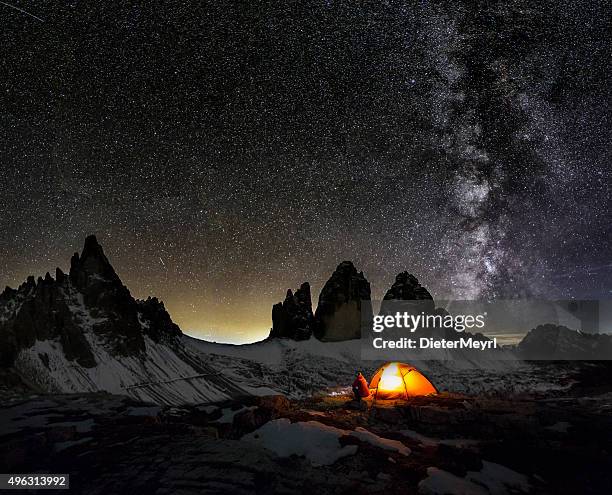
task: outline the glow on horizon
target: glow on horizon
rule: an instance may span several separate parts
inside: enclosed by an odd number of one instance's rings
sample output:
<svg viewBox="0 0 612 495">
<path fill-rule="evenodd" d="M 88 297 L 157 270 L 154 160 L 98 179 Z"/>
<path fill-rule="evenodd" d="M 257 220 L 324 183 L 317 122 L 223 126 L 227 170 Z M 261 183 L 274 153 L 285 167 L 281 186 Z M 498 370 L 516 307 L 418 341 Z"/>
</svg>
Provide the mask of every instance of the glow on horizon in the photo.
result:
<svg viewBox="0 0 612 495">
<path fill-rule="evenodd" d="M 243 331 L 229 330 L 208 330 L 186 329 L 181 329 L 184 334 L 196 339 L 212 343 L 241 345 L 246 344 L 255 343 L 265 339 L 269 334 L 270 328 L 255 330 Z"/>
</svg>

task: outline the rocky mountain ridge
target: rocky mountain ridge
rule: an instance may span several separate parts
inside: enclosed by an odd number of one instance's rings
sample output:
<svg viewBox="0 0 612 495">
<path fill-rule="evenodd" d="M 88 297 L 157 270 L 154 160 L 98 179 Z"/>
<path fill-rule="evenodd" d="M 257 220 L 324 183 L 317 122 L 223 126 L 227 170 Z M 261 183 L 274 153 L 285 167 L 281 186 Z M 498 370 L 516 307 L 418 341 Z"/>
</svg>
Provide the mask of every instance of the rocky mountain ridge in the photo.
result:
<svg viewBox="0 0 612 495">
<path fill-rule="evenodd" d="M 524 360 L 608 360 L 612 358 L 612 335 L 602 334 L 591 334 L 573 330 L 561 325 L 545 324 L 534 328 L 521 340 L 516 349 L 518 355 Z"/>
<path fill-rule="evenodd" d="M 120 279 L 94 236 L 87 238 L 82 253 L 73 255 L 68 275 L 58 268 L 53 278 L 49 273 L 37 280 L 30 276 L 18 289 L 6 288 L 0 296 L 0 372 L 26 385 L 32 384 L 41 391 L 66 393 L 107 391 L 157 403 L 173 404 L 219 400 L 251 393 L 262 393 L 263 389 L 282 391 L 292 396 L 306 396 L 319 390 L 349 382 L 355 369 L 365 369 L 384 359 L 395 359 L 390 356 L 375 355 L 369 363 L 365 362 L 359 335 L 362 312 L 371 310 L 360 303 L 369 301 L 369 283 L 350 261 L 341 263 L 323 289 L 316 312 L 312 310 L 310 287 L 306 282 L 296 292 L 288 291 L 284 302 L 274 306 L 272 337 L 288 337 L 280 340 L 275 338 L 248 346 L 227 346 L 232 357 L 223 355 L 227 350 L 183 336 L 160 301 L 155 298 L 135 300 Z M 410 274 L 403 272 L 396 277 L 383 302 L 416 302 L 435 307 L 431 294 Z M 510 362 L 500 362 L 500 353 L 479 353 L 476 361 L 453 350 L 447 354 L 454 368 L 479 368 L 485 365 L 511 370 Z M 407 355 L 403 353 L 397 359 L 414 363 L 427 359 L 426 355 Z M 441 337 L 452 339 L 460 335 L 452 329 L 445 328 L 436 333 Z M 535 336 L 552 334 L 537 329 L 529 336 L 530 344 L 540 341 Z M 578 338 L 568 329 L 566 342 Z M 442 314 L 444 310 L 437 308 L 433 312 Z M 475 338 L 487 339 L 477 333 Z"/>
<path fill-rule="evenodd" d="M 57 338 L 67 359 L 89 369 L 97 364 L 90 345 L 81 331 L 84 326 L 103 340 L 110 353 L 117 356 L 137 356 L 145 351 L 145 335 L 155 342 L 163 341 L 171 345 L 176 343 L 181 334 L 179 327 L 173 323 L 162 302 L 154 298 L 136 300 L 122 283 L 103 251 L 95 236 L 88 236 L 82 252 L 73 255 L 68 276 L 58 267 L 54 279 L 49 273 L 37 280 L 30 276 L 17 290 L 7 287 L 0 296 L 0 363 L 6 366 L 12 365 L 20 350 L 30 347 L 36 342 Z"/>
<path fill-rule="evenodd" d="M 272 312 L 273 326 L 269 338 L 286 338 L 297 341 L 306 340 L 313 336 L 323 342 L 356 340 L 362 338 L 361 327 L 365 317 L 372 314 L 372 304 L 362 307 L 363 303 L 370 301 L 370 285 L 362 272 L 358 272 L 351 261 L 341 262 L 321 291 L 316 312 L 312 312 L 311 291 L 307 281 L 294 293 L 289 289 L 284 302 L 274 305 Z M 487 358 L 508 360 L 523 359 L 527 360 L 574 359 L 586 360 L 612 358 L 612 336 L 585 333 L 554 324 L 544 324 L 531 329 L 514 349 L 506 348 L 493 353 L 487 353 Z M 394 314 L 400 310 L 416 314 L 422 313 L 445 317 L 449 315 L 445 308 L 437 307 L 432 295 L 413 274 L 406 271 L 398 273 L 394 282 L 386 292 L 381 303 L 379 314 Z M 410 335 L 414 338 L 423 337 L 451 340 L 471 338 L 481 341 L 491 340 L 481 333 L 471 333 L 444 327 L 433 327 L 425 329 L 418 329 Z M 459 359 L 468 362 L 473 361 L 469 352 L 453 350 L 446 352 L 446 359 Z M 413 360 L 428 359 L 440 359 L 441 351 L 436 351 L 435 355 L 417 352 L 410 356 Z M 386 329 L 386 335 L 395 332 L 398 338 L 406 336 L 403 329 Z M 406 358 L 402 351 L 394 359 Z"/>
<path fill-rule="evenodd" d="M 153 297 L 142 300 L 135 299 L 116 273 L 95 236 L 88 236 L 81 253 L 73 254 L 68 275 L 58 268 L 54 278 L 48 273 L 36 280 L 32 277 L 16 289 L 7 287 L 0 296 L 0 368 L 11 370 L 44 392 L 93 392 L 101 390 L 128 395 L 137 399 L 165 403 L 203 402 L 247 394 L 244 390 L 206 365 L 205 357 L 184 345 L 180 329 L 172 320 L 161 301 Z"/>
<path fill-rule="evenodd" d="M 285 300 L 281 303 L 275 304 L 272 310 L 272 320 L 273 326 L 270 335 L 271 338 L 282 337 L 290 338 L 297 341 L 302 340 L 308 340 L 312 335 L 315 325 L 314 315 L 312 311 L 312 307 L 310 287 L 309 283 L 305 281 L 295 293 L 295 294 L 288 288 Z"/>
<path fill-rule="evenodd" d="M 371 313 L 371 305 L 367 304 L 362 308 L 364 301 L 369 301 L 371 296 L 370 285 L 362 272 L 358 272 L 354 265 L 351 261 L 344 261 L 339 264 L 326 283 L 320 293 L 317 308 L 313 314 L 310 287 L 309 282 L 304 282 L 295 294 L 289 289 L 284 301 L 274 305 L 272 311 L 272 319 L 273 325 L 269 338 L 289 338 L 295 340 L 306 340 L 313 336 L 322 341 L 342 341 L 360 338 L 361 330 L 362 310 Z"/>
</svg>

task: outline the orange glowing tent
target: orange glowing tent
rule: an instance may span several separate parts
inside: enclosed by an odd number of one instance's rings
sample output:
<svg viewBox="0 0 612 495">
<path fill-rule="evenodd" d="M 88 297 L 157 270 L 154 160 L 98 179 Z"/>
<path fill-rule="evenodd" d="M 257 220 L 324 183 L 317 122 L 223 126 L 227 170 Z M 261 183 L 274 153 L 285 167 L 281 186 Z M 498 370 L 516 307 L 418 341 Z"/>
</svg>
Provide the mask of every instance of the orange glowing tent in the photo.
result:
<svg viewBox="0 0 612 495">
<path fill-rule="evenodd" d="M 413 366 L 408 364 L 396 362 L 387 362 L 376 371 L 369 384 L 371 395 L 374 399 L 406 399 L 410 397 L 432 394 L 437 394 L 438 392 L 434 385 L 419 371 Z"/>
</svg>

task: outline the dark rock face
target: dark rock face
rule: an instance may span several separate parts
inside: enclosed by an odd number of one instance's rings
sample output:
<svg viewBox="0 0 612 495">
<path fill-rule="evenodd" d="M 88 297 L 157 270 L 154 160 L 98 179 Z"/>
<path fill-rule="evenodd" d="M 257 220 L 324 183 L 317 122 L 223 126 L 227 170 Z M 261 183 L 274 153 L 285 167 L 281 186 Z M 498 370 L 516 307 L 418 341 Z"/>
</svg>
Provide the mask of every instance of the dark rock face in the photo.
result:
<svg viewBox="0 0 612 495">
<path fill-rule="evenodd" d="M 397 275 L 394 283 L 386 293 L 383 299 L 386 300 L 431 300 L 433 303 L 433 298 L 427 289 L 420 285 L 419 281 L 415 276 L 405 271 Z"/>
<path fill-rule="evenodd" d="M 172 321 L 170 316 L 166 310 L 164 304 L 155 297 L 149 297 L 144 301 L 137 301 L 139 312 L 138 317 L 144 333 L 157 343 L 161 341 L 168 341 L 180 337 L 182 333 L 179 327 Z"/>
<path fill-rule="evenodd" d="M 80 290 L 85 290 L 97 282 L 116 283 L 120 283 L 120 280 L 103 251 L 102 247 L 98 242 L 96 237 L 92 235 L 86 238 L 83 250 L 81 254 L 75 253 L 71 260 L 70 275 L 70 279 L 76 288 Z"/>
<path fill-rule="evenodd" d="M 285 301 L 274 305 L 272 311 L 272 318 L 273 326 L 270 335 L 271 338 L 289 338 L 295 340 L 307 340 L 311 337 L 314 326 L 314 316 L 312 310 L 311 294 L 308 282 L 304 282 L 295 293 L 288 289 Z"/>
<path fill-rule="evenodd" d="M 517 346 L 517 352 L 520 358 L 530 360 L 562 360 L 566 359 L 573 360 L 606 360 L 612 358 L 612 336 L 601 334 L 591 334 L 579 332 L 566 327 L 553 324 L 544 324 L 532 329 Z"/>
<path fill-rule="evenodd" d="M 315 314 L 316 321 L 315 336 L 322 341 L 340 341 L 360 338 L 361 333 L 362 311 L 371 316 L 371 296 L 370 285 L 364 276 L 362 272 L 358 272 L 351 261 L 343 261 L 336 269 L 321 291 L 317 308 Z"/>
<path fill-rule="evenodd" d="M 95 236 L 86 237 L 84 248 L 80 256 L 76 253 L 72 256 L 69 278 L 72 285 L 82 295 L 85 306 L 92 309 L 92 317 L 102 316 L 106 321 L 100 321 L 97 326 L 99 333 L 106 334 L 106 339 L 112 347 L 114 354 L 126 356 L 135 354 L 144 351 L 144 342 L 142 338 L 142 328 L 138 318 L 138 306 L 128 290 L 122 283 L 103 251 Z"/>
<path fill-rule="evenodd" d="M 417 313 L 423 312 L 432 314 L 435 310 L 435 304 L 433 298 L 427 289 L 421 286 L 417 278 L 405 270 L 397 275 L 393 284 L 384 296 L 381 306 L 380 314 L 385 314 L 393 311 L 386 302 L 389 301 L 415 301 L 414 310 Z"/>
<path fill-rule="evenodd" d="M 0 324 L 0 366 L 10 366 L 21 349 L 30 347 L 38 340 L 58 339 L 68 360 L 74 360 L 83 367 L 91 367 L 96 365 L 95 361 L 89 345 L 73 316 L 72 310 L 66 297 L 66 281 L 59 283 L 51 278 L 48 272 L 44 279 L 39 278 L 37 282 L 31 277 L 15 291 L 7 289 L 0 304 L 4 309 L 5 314 L 4 319 Z"/>
<path fill-rule="evenodd" d="M 11 366 L 21 349 L 30 348 L 37 341 L 53 340 L 59 342 L 66 358 L 85 367 L 94 367 L 97 363 L 85 333 L 90 332 L 100 339 L 113 355 L 124 356 L 137 355 L 145 350 L 144 335 L 148 335 L 157 342 L 163 337 L 170 340 L 180 335 L 180 330 L 170 319 L 162 304 L 156 299 L 139 302 L 134 299 L 117 275 L 94 236 L 88 236 L 81 256 L 77 253 L 72 257 L 70 272 L 68 277 L 58 267 L 55 280 L 49 273 L 36 281 L 31 277 L 17 289 L 6 288 L 0 295 L 0 366 Z"/>
</svg>

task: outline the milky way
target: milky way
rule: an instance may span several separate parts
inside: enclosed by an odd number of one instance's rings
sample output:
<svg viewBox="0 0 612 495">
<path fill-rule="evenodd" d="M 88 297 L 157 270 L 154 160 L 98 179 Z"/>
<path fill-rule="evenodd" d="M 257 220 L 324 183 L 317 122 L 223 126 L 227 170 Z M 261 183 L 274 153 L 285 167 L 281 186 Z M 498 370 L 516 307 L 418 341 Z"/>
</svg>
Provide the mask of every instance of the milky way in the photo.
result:
<svg viewBox="0 0 612 495">
<path fill-rule="evenodd" d="M 73 2 L 11 3 L 46 22 L 0 4 L 2 46 L 0 180 L 0 284 L 18 285 L 25 277 L 65 265 L 88 233 L 96 233 L 124 282 L 136 296 L 157 295 L 164 300 L 174 319 L 187 331 L 223 340 L 247 341 L 268 335 L 271 305 L 307 279 L 315 295 L 340 261 L 350 258 L 372 283 L 374 297 L 380 297 L 400 270 L 412 271 L 437 298 L 526 297 L 610 297 L 611 169 L 609 2 L 440 2 L 382 2 L 362 7 L 352 2 L 317 1 L 239 5 L 222 2 L 189 2 L 159 6 Z"/>
</svg>

